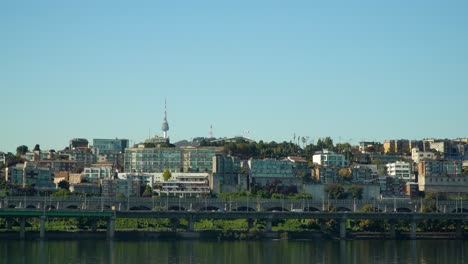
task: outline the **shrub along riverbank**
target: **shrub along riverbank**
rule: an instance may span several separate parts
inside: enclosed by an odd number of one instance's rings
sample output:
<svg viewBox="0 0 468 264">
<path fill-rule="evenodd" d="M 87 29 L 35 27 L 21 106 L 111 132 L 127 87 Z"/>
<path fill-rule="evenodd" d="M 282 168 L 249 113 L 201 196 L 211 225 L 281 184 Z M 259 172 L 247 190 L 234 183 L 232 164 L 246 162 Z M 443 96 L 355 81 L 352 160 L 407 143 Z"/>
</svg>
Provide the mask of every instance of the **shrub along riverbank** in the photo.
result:
<svg viewBox="0 0 468 264">
<path fill-rule="evenodd" d="M 231 240 L 250 240 L 263 238 L 266 230 L 266 222 L 262 220 L 255 220 L 250 223 L 250 229 L 248 220 L 244 219 L 234 220 L 223 220 L 201 219 L 194 223 L 193 230 L 211 238 Z M 339 232 L 339 227 L 336 220 L 329 220 L 325 221 L 314 219 L 308 219 L 302 220 L 291 219 L 287 220 L 278 220 L 272 222 L 272 231 L 278 233 L 281 239 L 291 237 L 291 234 L 296 234 L 292 237 L 300 237 L 300 233 L 308 234 L 318 232 L 331 237 L 337 236 Z M 115 225 L 116 231 L 127 232 L 145 233 L 158 232 L 162 233 L 174 231 L 175 230 L 179 232 L 188 230 L 188 220 L 182 219 L 179 221 L 172 219 L 137 219 L 129 218 L 127 219 L 116 219 Z M 85 231 L 89 232 L 102 230 L 106 230 L 107 220 L 104 218 L 72 218 L 68 219 L 58 218 L 47 218 L 46 225 L 47 232 L 60 231 L 68 232 L 73 231 Z M 386 222 L 373 220 L 361 220 L 357 221 L 347 220 L 347 227 L 348 232 L 359 235 L 359 233 L 367 234 L 373 234 L 380 237 L 390 229 Z M 417 232 L 455 232 L 456 226 L 455 221 L 441 221 L 431 220 L 420 222 L 417 227 Z M 0 219 L 0 231 L 19 231 L 19 219 L 15 218 L 7 219 Z M 29 218 L 26 223 L 26 231 L 39 231 L 39 220 L 36 218 Z M 409 231 L 410 222 L 405 221 L 398 221 L 395 226 L 397 234 L 401 234 Z"/>
</svg>

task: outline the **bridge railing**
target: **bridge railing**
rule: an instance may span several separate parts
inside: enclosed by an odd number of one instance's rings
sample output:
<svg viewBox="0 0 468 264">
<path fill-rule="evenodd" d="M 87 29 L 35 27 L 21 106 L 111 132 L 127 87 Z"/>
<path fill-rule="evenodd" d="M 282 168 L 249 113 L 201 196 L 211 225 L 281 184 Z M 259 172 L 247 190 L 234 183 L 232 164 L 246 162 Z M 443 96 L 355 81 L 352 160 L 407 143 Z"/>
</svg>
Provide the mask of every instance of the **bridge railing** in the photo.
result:
<svg viewBox="0 0 468 264">
<path fill-rule="evenodd" d="M 380 199 L 365 200 L 353 199 L 342 200 L 328 199 L 319 200 L 315 199 L 262 199 L 258 198 L 248 199 L 230 199 L 202 198 L 138 197 L 124 197 L 120 198 L 88 196 L 53 197 L 47 196 L 11 196 L 0 198 L 0 208 L 6 208 L 10 207 L 19 208 L 66 208 L 70 206 L 76 209 L 108 209 L 112 207 L 116 210 L 126 210 L 142 208 L 146 210 L 168 210 L 171 208 L 184 208 L 180 210 L 198 210 L 202 208 L 206 210 L 218 209 L 225 210 L 236 210 L 241 207 L 245 209 L 258 211 L 277 210 L 271 208 L 281 208 L 288 211 L 296 209 L 303 210 L 309 208 L 313 208 L 322 211 L 330 205 L 336 208 L 352 211 L 358 211 L 365 205 L 370 205 L 381 211 L 390 212 L 400 208 L 409 211 L 421 211 L 422 207 L 427 206 L 432 203 L 424 200 Z M 437 201 L 436 207 L 439 212 L 447 212 L 458 211 L 462 208 L 468 208 L 468 202 L 449 200 Z"/>
</svg>

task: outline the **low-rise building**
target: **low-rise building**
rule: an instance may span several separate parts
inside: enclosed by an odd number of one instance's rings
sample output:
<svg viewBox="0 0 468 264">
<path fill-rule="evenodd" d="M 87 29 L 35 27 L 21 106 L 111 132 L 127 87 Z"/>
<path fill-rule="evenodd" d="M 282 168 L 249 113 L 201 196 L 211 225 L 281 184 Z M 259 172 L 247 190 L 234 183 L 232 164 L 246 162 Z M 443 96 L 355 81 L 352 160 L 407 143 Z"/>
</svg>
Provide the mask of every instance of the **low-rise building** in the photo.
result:
<svg viewBox="0 0 468 264">
<path fill-rule="evenodd" d="M 449 193 L 455 194 L 460 193 L 468 193 L 468 175 L 463 175 L 462 166 L 463 162 L 459 160 L 424 160 L 418 164 L 418 178 L 419 190 L 426 192 L 431 191 Z"/>
<path fill-rule="evenodd" d="M 432 191 L 433 192 L 439 192 L 453 194 L 459 194 L 461 193 L 466 195 L 468 192 L 468 175 L 464 175 L 458 174 L 460 175 L 455 175 L 447 176 L 449 175 L 427 176 L 423 176 L 419 177 L 418 182 L 420 192 L 421 191 L 428 192 Z"/>
<path fill-rule="evenodd" d="M 209 178 L 210 188 L 214 194 L 225 192 L 237 192 L 240 184 L 240 179 L 241 163 L 238 157 L 228 156 L 216 155 L 212 157 L 212 172 Z"/>
<path fill-rule="evenodd" d="M 436 158 L 435 154 L 429 151 L 422 151 L 417 148 L 413 148 L 412 151 L 412 159 L 414 163 L 418 163 L 424 160 L 429 159 L 434 159 Z"/>
<path fill-rule="evenodd" d="M 82 175 L 84 180 L 85 178 L 88 182 L 92 182 L 96 183 L 100 182 L 101 179 L 106 179 L 115 177 L 114 176 L 114 172 L 112 168 L 112 164 L 97 164 L 90 167 L 88 167 L 84 168 Z"/>
<path fill-rule="evenodd" d="M 324 184 L 336 184 L 341 182 L 341 180 L 339 174 L 339 170 L 342 168 L 335 166 L 316 166 L 312 171 L 312 177 L 316 180 L 314 181 L 320 182 Z"/>
<path fill-rule="evenodd" d="M 101 193 L 100 186 L 99 184 L 95 183 L 78 183 L 70 185 L 70 191 L 72 192 L 86 194 L 94 195 L 98 195 Z"/>
<path fill-rule="evenodd" d="M 139 179 L 134 179 L 131 178 L 127 179 L 105 179 L 101 180 L 102 196 L 111 197 L 139 197 L 141 189 L 141 183 Z"/>
<path fill-rule="evenodd" d="M 129 180 L 136 179 L 140 181 L 142 187 L 143 186 L 147 186 L 153 187 L 156 182 L 162 182 L 163 180 L 162 173 L 117 173 L 118 179 Z"/>
<path fill-rule="evenodd" d="M 370 168 L 366 166 L 355 165 L 351 167 L 351 178 L 352 183 L 361 184 L 370 184 L 374 178 L 374 176 L 373 172 Z"/>
<path fill-rule="evenodd" d="M 389 163 L 386 165 L 387 169 L 387 174 L 392 177 L 401 179 L 407 182 L 414 182 L 415 180 L 415 176 L 412 172 L 411 164 L 407 162 L 402 161 L 398 161 L 394 163 Z"/>
<path fill-rule="evenodd" d="M 30 186 L 34 187 L 37 190 L 50 190 L 55 189 L 54 178 L 54 171 L 49 168 L 44 167 L 40 167 L 32 163 L 26 162 L 23 164 L 18 164 L 13 167 L 9 167 L 7 171 L 7 180 L 12 184 L 19 185 L 23 187 Z"/>
<path fill-rule="evenodd" d="M 165 194 L 169 196 L 190 197 L 194 196 L 196 197 L 210 194 L 209 175 L 206 173 L 186 173 L 184 174 L 173 175 L 169 180 L 161 182 L 156 184 L 154 191 L 160 195 Z"/>
<path fill-rule="evenodd" d="M 250 172 L 250 176 L 254 178 L 259 178 L 263 177 L 270 178 L 291 178 L 294 176 L 293 171 L 293 165 L 291 161 L 285 160 L 263 159 L 264 160 L 256 159 L 250 159 L 248 162 Z"/>
<path fill-rule="evenodd" d="M 457 176 L 462 174 L 463 170 L 463 162 L 458 160 L 424 160 L 418 163 L 418 177 L 435 176 Z"/>
<path fill-rule="evenodd" d="M 37 165 L 41 167 L 45 167 L 49 168 L 54 171 L 71 171 L 77 167 L 77 163 L 76 161 L 66 160 L 51 160 L 45 159 L 38 162 L 37 161 Z"/>
<path fill-rule="evenodd" d="M 58 152 L 58 155 L 62 157 L 66 157 L 69 161 L 74 161 L 79 167 L 83 168 L 92 164 L 96 162 L 96 156 L 92 153 L 90 149 L 86 149 L 78 148 L 77 149 L 69 150 L 63 150 Z"/>
<path fill-rule="evenodd" d="M 108 162 L 117 164 L 121 163 L 125 149 L 125 148 L 129 147 L 129 139 L 121 139 L 115 138 L 117 139 L 93 139 L 93 147 L 94 153 L 98 162 Z"/>
<path fill-rule="evenodd" d="M 321 166 L 333 166 L 346 167 L 348 166 L 348 162 L 345 157 L 345 156 L 341 154 L 337 154 L 332 151 L 327 150 L 323 150 L 323 151 L 316 152 L 313 156 L 313 162 Z"/>
<path fill-rule="evenodd" d="M 162 173 L 165 169 L 169 169 L 172 172 L 209 172 L 212 168 L 212 157 L 221 153 L 222 149 L 221 147 L 190 147 L 168 148 L 158 147 L 156 148 L 127 148 L 125 151 L 125 172 L 135 172 Z"/>
<path fill-rule="evenodd" d="M 54 152 L 47 150 L 43 151 L 37 150 L 35 151 L 29 151 L 25 153 L 25 154 L 21 156 L 29 161 L 33 161 L 35 162 L 46 159 L 50 159 L 49 160 L 54 158 Z"/>
<path fill-rule="evenodd" d="M 405 196 L 406 194 L 406 182 L 402 179 L 388 176 L 378 177 L 378 182 L 380 186 L 380 192 L 382 196 Z"/>
</svg>

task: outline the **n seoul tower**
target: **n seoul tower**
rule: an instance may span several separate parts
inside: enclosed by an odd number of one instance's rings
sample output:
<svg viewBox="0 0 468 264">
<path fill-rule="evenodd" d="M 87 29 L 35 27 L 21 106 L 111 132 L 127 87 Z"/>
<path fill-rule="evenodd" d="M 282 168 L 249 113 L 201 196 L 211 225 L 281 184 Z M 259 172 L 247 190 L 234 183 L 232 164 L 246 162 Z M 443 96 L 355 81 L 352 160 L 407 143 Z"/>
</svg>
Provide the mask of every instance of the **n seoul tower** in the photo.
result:
<svg viewBox="0 0 468 264">
<path fill-rule="evenodd" d="M 167 133 L 167 132 L 169 129 L 169 125 L 167 121 L 167 103 L 165 98 L 165 104 L 164 119 L 162 125 L 163 136 L 166 140 L 168 138 Z"/>
</svg>

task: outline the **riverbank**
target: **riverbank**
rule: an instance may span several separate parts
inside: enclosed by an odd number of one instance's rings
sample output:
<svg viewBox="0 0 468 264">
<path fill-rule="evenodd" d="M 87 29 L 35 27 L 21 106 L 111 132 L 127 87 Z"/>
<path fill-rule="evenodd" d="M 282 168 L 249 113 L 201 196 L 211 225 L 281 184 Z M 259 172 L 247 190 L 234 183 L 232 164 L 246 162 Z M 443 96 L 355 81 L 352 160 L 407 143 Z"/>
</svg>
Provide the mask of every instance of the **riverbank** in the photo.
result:
<svg viewBox="0 0 468 264">
<path fill-rule="evenodd" d="M 243 240 L 309 240 L 323 239 L 330 240 L 339 239 L 338 236 L 317 231 L 277 231 L 267 232 L 259 230 L 252 230 L 248 231 L 242 230 L 217 230 L 186 232 L 159 231 L 125 230 L 117 230 L 114 236 L 114 240 L 127 240 L 131 241 L 146 240 Z M 97 231 L 47 231 L 45 236 L 47 240 L 107 240 L 107 234 L 105 230 L 99 230 Z M 406 240 L 410 239 L 410 232 L 404 232 L 397 234 L 395 238 L 391 238 L 388 233 L 378 232 L 350 232 L 345 239 L 352 240 Z M 453 232 L 417 232 L 416 240 L 422 240 L 427 239 L 462 240 L 467 239 L 467 236 L 459 237 Z M 19 232 L 13 231 L 4 231 L 0 233 L 0 239 L 11 240 L 20 240 Z M 39 240 L 40 236 L 39 232 L 25 232 L 25 240 Z"/>
</svg>

